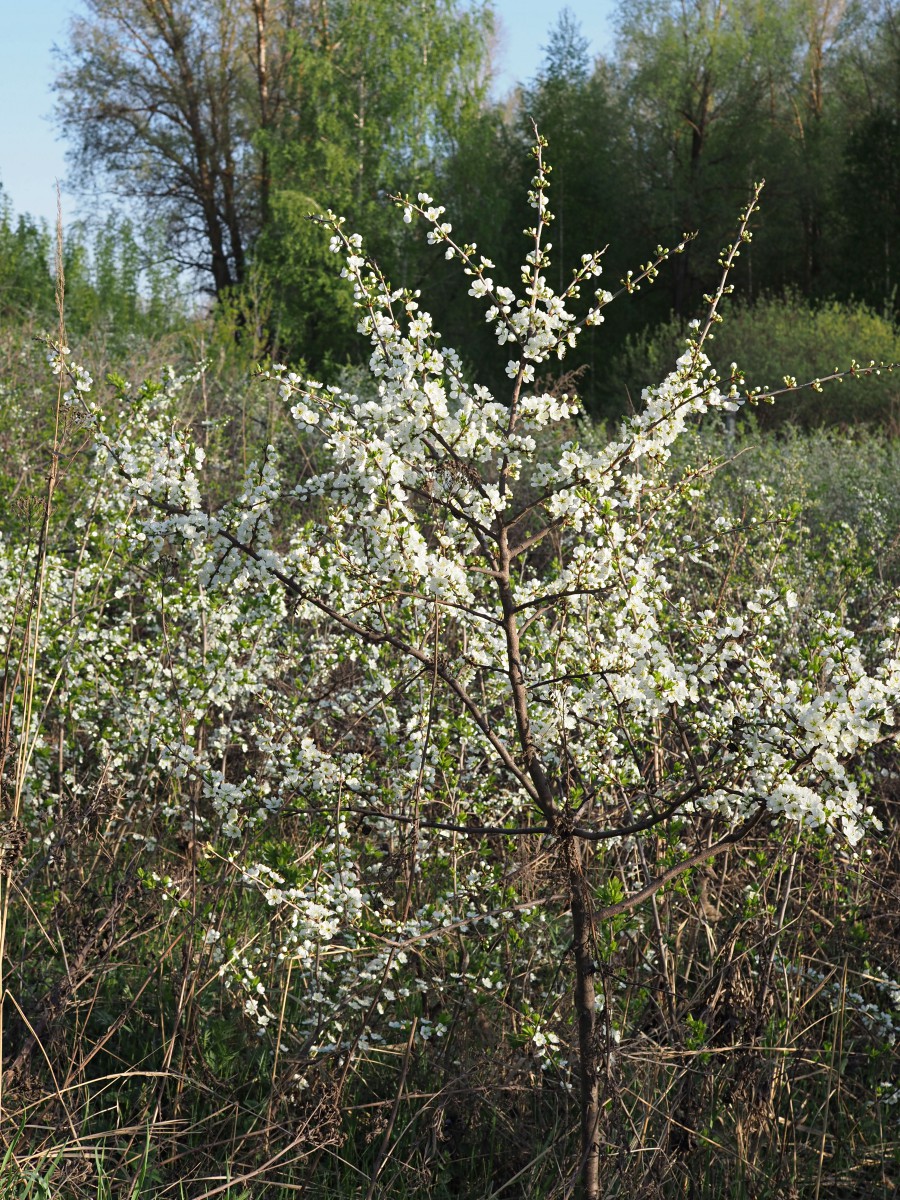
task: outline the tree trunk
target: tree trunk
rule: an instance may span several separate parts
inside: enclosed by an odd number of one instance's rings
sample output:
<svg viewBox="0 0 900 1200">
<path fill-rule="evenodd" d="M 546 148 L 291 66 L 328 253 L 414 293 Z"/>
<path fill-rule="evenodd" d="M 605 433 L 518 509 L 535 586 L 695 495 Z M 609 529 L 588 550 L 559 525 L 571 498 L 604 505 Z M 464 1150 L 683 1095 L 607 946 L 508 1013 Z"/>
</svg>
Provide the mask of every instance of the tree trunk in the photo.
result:
<svg viewBox="0 0 900 1200">
<path fill-rule="evenodd" d="M 253 0 L 253 8 L 256 30 L 256 67 L 259 107 L 259 128 L 263 136 L 263 141 L 260 159 L 259 194 L 260 214 L 260 223 L 264 227 L 268 219 L 270 188 L 271 183 L 270 174 L 271 167 L 267 140 L 270 122 L 269 94 L 268 41 L 268 0 Z"/>
<path fill-rule="evenodd" d="M 587 884 L 579 864 L 575 845 L 570 841 L 568 847 L 568 859 L 575 966 L 574 1000 L 579 1042 L 581 1130 L 581 1170 L 584 1200 L 600 1200 L 599 1168 L 600 1164 L 599 1129 L 600 1115 L 595 1002 L 595 966 L 593 958 L 592 925 Z"/>
</svg>

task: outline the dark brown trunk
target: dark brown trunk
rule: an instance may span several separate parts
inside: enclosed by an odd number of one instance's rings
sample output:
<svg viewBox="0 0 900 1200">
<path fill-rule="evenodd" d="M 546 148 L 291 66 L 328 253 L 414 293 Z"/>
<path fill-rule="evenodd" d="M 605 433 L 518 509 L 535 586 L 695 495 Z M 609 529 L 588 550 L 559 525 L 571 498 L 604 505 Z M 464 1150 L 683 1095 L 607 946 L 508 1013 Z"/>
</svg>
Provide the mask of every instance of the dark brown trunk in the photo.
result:
<svg viewBox="0 0 900 1200">
<path fill-rule="evenodd" d="M 522 663 L 519 632 L 511 583 L 511 556 L 507 527 L 501 525 L 498 530 L 498 590 L 503 612 L 503 624 L 506 637 L 509 676 L 519 744 L 525 768 L 534 786 L 535 798 L 552 831 L 563 834 L 562 853 L 570 890 L 575 968 L 574 1003 L 579 1045 L 581 1131 L 581 1155 L 579 1165 L 583 1200 L 600 1200 L 599 1170 L 600 1161 L 599 1134 L 599 1076 L 597 1059 L 592 912 L 588 886 L 575 840 L 567 829 L 560 827 L 560 817 L 550 781 L 534 745 L 528 709 L 528 695 Z M 510 428 L 515 426 L 515 407 L 510 418 Z M 506 473 L 501 471 L 501 486 L 506 484 Z"/>
<path fill-rule="evenodd" d="M 222 243 L 221 232 L 218 227 L 218 223 L 214 218 L 207 221 L 207 231 L 212 250 L 211 259 L 211 269 L 213 277 L 216 297 L 220 297 L 236 282 L 233 278 L 229 262 Z"/>
<path fill-rule="evenodd" d="M 592 921 L 587 884 L 577 859 L 578 850 L 570 840 L 567 850 L 569 873 L 575 966 L 574 1002 L 578 1034 L 579 1054 L 581 1129 L 581 1175 L 584 1200 L 600 1200 L 600 1153 L 599 1136 L 600 1114 L 598 1056 L 596 1029 L 595 965 L 593 955 Z"/>
<path fill-rule="evenodd" d="M 220 213 L 217 183 L 222 177 L 222 147 L 218 144 L 215 127 L 208 132 L 204 122 L 199 88 L 186 39 L 185 30 L 171 4 L 161 3 L 158 8 L 152 5 L 148 9 L 176 64 L 183 98 L 181 106 L 193 150 L 197 197 L 200 203 L 210 251 L 210 266 L 217 298 L 237 282 L 225 245 L 224 231 Z M 243 256 L 239 230 L 237 246 L 235 240 L 237 223 L 235 214 L 232 224 L 225 222 L 231 241 L 232 254 Z M 227 103 L 219 116 L 220 123 L 228 129 Z M 224 158 L 228 159 L 232 152 L 226 144 Z M 241 265 L 239 257 L 235 264 L 239 273 Z M 236 212 L 232 203 L 230 213 Z M 228 187 L 227 177 L 223 183 Z"/>
<path fill-rule="evenodd" d="M 259 127 L 263 137 L 263 143 L 260 160 L 259 195 L 261 225 L 265 226 L 268 216 L 270 185 L 270 163 L 268 147 L 266 143 L 270 122 L 267 20 L 268 16 L 268 0 L 254 0 L 253 7 L 256 29 L 257 60 L 256 64 L 259 104 Z"/>
</svg>

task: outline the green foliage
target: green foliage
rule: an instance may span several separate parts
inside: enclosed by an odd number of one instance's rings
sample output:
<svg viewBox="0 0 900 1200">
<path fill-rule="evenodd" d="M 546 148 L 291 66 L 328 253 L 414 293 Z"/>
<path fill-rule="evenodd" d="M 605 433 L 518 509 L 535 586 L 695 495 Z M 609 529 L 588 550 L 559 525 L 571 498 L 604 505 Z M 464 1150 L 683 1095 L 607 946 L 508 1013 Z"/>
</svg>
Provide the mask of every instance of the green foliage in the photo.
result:
<svg viewBox="0 0 900 1200">
<path fill-rule="evenodd" d="M 102 334 L 119 351 L 130 337 L 158 337 L 189 322 L 190 306 L 187 291 L 166 259 L 158 234 L 151 229 L 140 242 L 129 219 L 110 213 L 94 231 L 78 225 L 63 231 L 62 261 L 64 273 L 67 329 L 79 339 Z M 36 222 L 26 214 L 14 215 L 10 201 L 0 193 L 0 321 L 18 322 L 31 317 L 44 331 L 58 325 L 55 295 L 56 238 L 45 222 Z"/>
<path fill-rule="evenodd" d="M 327 20 L 313 21 L 289 36 L 290 61 L 284 114 L 278 126 L 262 136 L 271 164 L 272 180 L 269 217 L 258 243 L 255 256 L 274 292 L 274 325 L 280 345 L 293 357 L 302 356 L 314 366 L 345 361 L 353 353 L 356 324 L 346 293 L 330 268 L 332 259 L 319 229 L 310 226 L 308 215 L 329 208 L 342 213 L 363 235 L 388 276 L 414 276 L 416 249 L 410 238 L 397 234 L 386 194 L 433 189 L 440 165 L 454 152 L 467 125 L 478 118 L 486 95 L 485 49 L 492 22 L 488 6 L 452 0 L 430 0 L 426 3 L 342 1 L 329 7 Z"/>
<path fill-rule="evenodd" d="M 843 168 L 839 180 L 845 260 L 853 263 L 852 286 L 855 292 L 876 306 L 887 303 L 895 307 L 900 269 L 900 159 L 897 148 L 900 135 L 898 106 L 877 106 L 852 129 L 845 146 Z"/>
<path fill-rule="evenodd" d="M 842 201 L 837 184 L 847 132 L 857 120 L 850 97 L 858 87 L 860 64 L 874 54 L 860 33 L 862 9 L 810 0 L 740 1 L 701 0 L 685 5 L 663 0 L 627 0 L 619 6 L 616 61 L 626 67 L 622 91 L 630 137 L 624 161 L 635 206 L 630 241 L 644 224 L 657 239 L 671 238 L 683 229 L 700 230 L 700 237 L 673 273 L 666 306 L 684 316 L 709 286 L 724 228 L 753 179 L 765 178 L 769 185 L 760 225 L 763 233 L 742 283 L 755 293 L 799 285 L 807 296 L 853 295 L 846 269 L 853 261 L 841 247 Z M 863 228 L 854 228 L 854 240 L 869 237 Z"/>
<path fill-rule="evenodd" d="M 711 359 L 724 378 L 729 378 L 733 362 L 746 378 L 742 389 L 782 387 L 786 374 L 803 383 L 816 379 L 824 367 L 847 370 L 852 362 L 900 363 L 900 334 L 893 324 L 863 303 L 810 303 L 794 291 L 782 297 L 763 297 L 754 303 L 736 303 L 708 349 Z M 804 427 L 877 424 L 895 428 L 900 414 L 900 374 L 885 372 L 882 377 L 852 380 L 784 398 L 775 407 L 761 406 L 754 411 L 761 426 L 789 423 Z M 638 404 L 641 389 L 660 377 L 682 352 L 687 331 L 685 322 L 673 317 L 667 323 L 629 337 L 622 352 L 611 365 L 602 387 L 604 411 L 622 411 L 630 403 Z"/>
<path fill-rule="evenodd" d="M 626 168 L 629 173 L 628 194 L 633 197 L 638 217 L 659 240 L 669 239 L 685 230 L 702 230 L 701 241 L 677 262 L 669 281 L 669 305 L 681 314 L 694 307 L 714 266 L 723 235 L 750 184 L 758 165 L 769 122 L 759 114 L 759 102 L 769 81 L 790 79 L 791 40 L 786 37 L 786 4 L 767 5 L 765 19 L 759 21 L 756 0 L 725 4 L 712 0 L 688 4 L 626 0 L 618 8 L 616 59 L 626 67 L 621 97 L 633 147 Z"/>
<path fill-rule="evenodd" d="M 94 230 L 76 226 L 71 234 L 63 233 L 67 326 L 72 334 L 81 337 L 102 333 L 118 348 L 130 337 L 158 338 L 189 323 L 191 308 L 188 290 L 168 259 L 159 230 L 151 228 L 139 239 L 131 220 L 113 212 Z"/>
<path fill-rule="evenodd" d="M 19 318 L 26 314 L 35 312 L 46 313 L 52 311 L 54 291 L 50 270 L 52 254 L 52 239 L 45 224 L 34 221 L 24 214 L 14 217 L 11 202 L 0 191 L 0 319 Z"/>
</svg>

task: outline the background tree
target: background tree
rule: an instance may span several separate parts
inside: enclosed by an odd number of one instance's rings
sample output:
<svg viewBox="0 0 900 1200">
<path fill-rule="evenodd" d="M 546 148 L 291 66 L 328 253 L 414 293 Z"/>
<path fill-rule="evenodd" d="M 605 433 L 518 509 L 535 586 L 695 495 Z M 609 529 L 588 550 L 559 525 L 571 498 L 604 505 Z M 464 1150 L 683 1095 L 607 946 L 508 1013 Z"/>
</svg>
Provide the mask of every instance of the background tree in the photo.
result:
<svg viewBox="0 0 900 1200">
<path fill-rule="evenodd" d="M 309 227 L 308 214 L 329 207 L 350 218 L 377 249 L 388 276 L 416 276 L 421 270 L 413 243 L 387 220 L 389 192 L 433 189 L 442 163 L 459 149 L 465 128 L 481 113 L 487 96 L 491 14 L 487 5 L 447 0 L 316 0 L 287 40 L 289 62 L 282 119 L 263 142 L 271 156 L 273 179 L 271 221 L 259 245 L 259 262 L 273 289 L 279 342 L 311 363 L 350 355 L 356 326 L 348 302 L 328 271 L 319 236 Z"/>
<path fill-rule="evenodd" d="M 158 230 L 148 229 L 140 242 L 129 220 L 111 212 L 98 228 L 77 223 L 63 238 L 62 255 L 67 303 L 67 325 L 71 333 L 82 338 L 101 335 L 119 347 L 135 334 L 158 335 L 189 321 L 190 304 L 184 288 L 166 261 Z M 36 332 L 51 329 L 58 322 L 55 297 L 55 242 L 48 225 L 23 214 L 15 215 L 9 202 L 0 190 L 0 317 L 17 329 L 23 320 L 33 320 Z"/>
<path fill-rule="evenodd" d="M 630 240 L 671 238 L 677 232 L 702 229 L 701 239 L 679 260 L 672 278 L 668 304 L 677 313 L 684 314 L 708 287 L 725 227 L 753 179 L 764 175 L 771 158 L 771 137 L 782 118 L 784 81 L 790 78 L 796 33 L 791 2 L 761 5 L 754 0 L 693 0 L 689 4 L 662 0 L 624 0 L 619 9 L 615 60 L 625 69 L 622 96 L 629 133 L 629 151 L 624 166 L 628 191 L 636 200 Z"/>
<path fill-rule="evenodd" d="M 52 245 L 48 227 L 22 214 L 16 217 L 9 200 L 0 190 L 0 314 L 3 318 L 18 317 L 35 309 L 45 312 L 51 311 L 53 303 L 53 285 L 50 273 Z"/>
<path fill-rule="evenodd" d="M 60 126 L 71 142 L 76 181 L 91 187 L 99 181 L 143 212 L 164 220 L 176 261 L 209 277 L 216 296 L 244 279 L 248 250 L 262 223 L 269 187 L 267 154 L 256 149 L 255 140 L 278 119 L 283 97 L 286 37 L 301 9 L 297 0 L 207 0 L 201 5 L 179 0 L 86 0 L 89 15 L 75 19 L 56 85 Z"/>
<path fill-rule="evenodd" d="M 398 260 L 402 238 L 379 236 L 386 191 L 433 185 L 437 164 L 456 146 L 462 124 L 480 110 L 486 96 L 491 20 L 489 6 L 448 0 L 363 2 L 356 0 L 206 0 L 198 5 L 179 0 L 88 0 L 88 17 L 76 19 L 57 84 L 59 123 L 72 140 L 77 182 L 88 186 L 100 181 L 147 214 L 164 220 L 176 261 L 210 279 L 217 298 L 245 282 L 254 257 L 272 286 L 275 324 L 283 347 L 314 362 L 346 354 L 348 317 L 305 226 L 308 212 L 327 206 L 342 207 L 373 240 L 389 270 Z"/>
<path fill-rule="evenodd" d="M 896 314 L 896 291 L 900 274 L 900 102 L 900 12 L 895 2 L 882 5 L 877 20 L 858 26 L 839 63 L 837 85 L 840 89 L 843 130 L 843 162 L 834 190 L 838 211 L 841 278 L 834 283 L 845 292 L 850 289 L 873 304 Z"/>
</svg>

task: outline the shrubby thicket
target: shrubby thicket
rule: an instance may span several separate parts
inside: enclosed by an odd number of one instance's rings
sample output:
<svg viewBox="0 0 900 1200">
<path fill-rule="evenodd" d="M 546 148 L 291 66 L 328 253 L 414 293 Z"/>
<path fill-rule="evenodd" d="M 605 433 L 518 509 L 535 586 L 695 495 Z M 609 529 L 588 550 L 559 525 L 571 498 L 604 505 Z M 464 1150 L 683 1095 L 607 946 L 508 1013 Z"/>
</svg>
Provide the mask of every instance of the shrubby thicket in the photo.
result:
<svg viewBox="0 0 900 1200">
<path fill-rule="evenodd" d="M 9 1125 L 3 1185 L 69 1194 L 284 1194 L 286 1184 L 326 1196 L 425 1195 L 790 1195 L 879 1189 L 896 1166 L 897 915 L 898 455 L 894 441 L 822 431 L 776 438 L 725 418 L 748 407 L 738 382 L 709 365 L 728 274 L 632 416 L 607 429 L 588 423 L 564 367 L 611 311 L 602 254 L 588 252 L 558 284 L 541 150 L 530 188 L 532 230 L 517 285 L 457 235 L 427 194 L 400 201 L 408 224 L 425 228 L 435 268 L 461 276 L 477 323 L 489 327 L 504 389 L 492 392 L 435 332 L 414 291 L 394 290 L 335 216 L 322 219 L 370 350 L 369 370 L 318 382 L 279 364 L 238 385 L 220 360 L 92 376 L 57 332 L 43 373 L 7 333 L 11 379 L 2 427 L 15 463 L 1 520 L 4 1109 Z M 630 289 L 678 263 L 682 245 L 632 276 Z M 725 264 L 747 250 L 752 204 Z"/>
<path fill-rule="evenodd" d="M 741 300 L 734 304 L 708 351 L 722 376 L 729 376 L 732 363 L 739 363 L 747 386 L 765 391 L 782 386 L 786 373 L 798 380 L 808 381 L 860 355 L 863 346 L 867 360 L 894 362 L 900 360 L 900 334 L 892 321 L 863 304 L 832 301 L 809 306 L 795 291 L 780 297 L 766 296 L 751 304 Z M 777 405 L 757 408 L 753 418 L 764 427 L 870 426 L 896 435 L 900 413 L 897 379 L 889 373 L 876 378 L 851 379 L 825 392 L 809 391 L 786 397 Z M 602 390 L 611 399 L 615 396 L 639 396 L 643 389 L 661 376 L 679 351 L 688 329 L 688 321 L 676 319 L 629 337 L 607 371 Z"/>
</svg>

